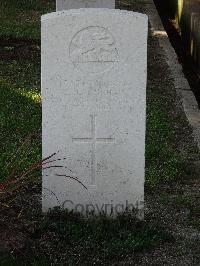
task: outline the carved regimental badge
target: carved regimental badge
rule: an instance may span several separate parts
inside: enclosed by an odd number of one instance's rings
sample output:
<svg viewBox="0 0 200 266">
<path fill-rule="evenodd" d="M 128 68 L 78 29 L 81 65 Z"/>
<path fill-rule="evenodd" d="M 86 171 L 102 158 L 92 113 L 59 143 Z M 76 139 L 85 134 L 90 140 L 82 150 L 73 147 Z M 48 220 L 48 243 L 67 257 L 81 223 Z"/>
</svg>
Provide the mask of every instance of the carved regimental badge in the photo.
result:
<svg viewBox="0 0 200 266">
<path fill-rule="evenodd" d="M 92 73 L 96 73 L 103 72 L 111 68 L 117 60 L 118 55 L 118 51 L 117 51 L 115 39 L 109 31 L 103 27 L 93 26 L 85 28 L 76 33 L 72 39 L 70 46 L 70 50 L 69 52 L 71 60 L 76 67 L 84 71 Z"/>
</svg>

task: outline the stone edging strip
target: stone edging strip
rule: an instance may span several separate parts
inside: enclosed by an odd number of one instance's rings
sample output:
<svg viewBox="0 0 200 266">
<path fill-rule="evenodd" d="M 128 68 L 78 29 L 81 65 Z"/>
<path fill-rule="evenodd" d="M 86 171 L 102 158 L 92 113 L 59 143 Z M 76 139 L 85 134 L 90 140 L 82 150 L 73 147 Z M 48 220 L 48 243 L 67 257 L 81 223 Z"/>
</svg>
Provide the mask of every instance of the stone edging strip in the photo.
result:
<svg viewBox="0 0 200 266">
<path fill-rule="evenodd" d="M 145 2 L 146 8 L 146 13 L 149 17 L 149 20 L 151 25 L 151 29 L 154 36 L 158 37 L 159 43 L 165 52 L 167 64 L 168 64 L 170 69 L 172 79 L 173 79 L 176 90 L 181 99 L 183 108 L 187 118 L 193 130 L 193 135 L 194 139 L 197 145 L 200 150 L 200 110 L 198 104 L 194 95 L 187 80 L 184 75 L 182 67 L 178 60 L 177 55 L 169 40 L 167 33 L 164 28 L 156 8 L 154 4 L 153 0 L 149 0 Z"/>
</svg>

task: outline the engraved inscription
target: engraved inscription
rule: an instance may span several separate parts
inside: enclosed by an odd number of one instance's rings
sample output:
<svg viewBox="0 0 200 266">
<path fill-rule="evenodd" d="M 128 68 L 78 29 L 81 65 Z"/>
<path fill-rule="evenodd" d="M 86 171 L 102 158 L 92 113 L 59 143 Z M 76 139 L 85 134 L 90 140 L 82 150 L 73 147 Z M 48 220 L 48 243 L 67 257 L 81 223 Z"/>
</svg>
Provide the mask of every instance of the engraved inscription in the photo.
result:
<svg viewBox="0 0 200 266">
<path fill-rule="evenodd" d="M 68 101 L 68 102 L 72 103 L 72 106 L 70 106 L 64 102 L 65 107 L 66 105 L 66 111 L 69 108 L 82 108 L 87 108 L 89 104 L 90 105 L 92 110 L 95 112 L 95 110 L 110 110 L 112 105 L 112 101 L 115 96 L 117 92 L 115 90 L 109 89 L 110 85 L 110 82 L 105 82 L 102 80 L 94 80 L 87 82 L 82 81 L 78 80 L 79 81 L 73 81 L 70 85 L 68 81 L 61 81 L 62 83 L 62 88 L 64 88 L 63 93 L 64 98 L 67 97 Z M 69 87 L 70 86 L 71 86 L 72 90 L 66 90 L 65 88 Z M 111 81 L 114 88 L 115 82 Z"/>
<path fill-rule="evenodd" d="M 91 137 L 76 138 L 72 138 L 72 141 L 78 143 L 87 143 L 91 144 L 92 147 L 91 152 L 91 185 L 95 185 L 96 183 L 96 144 L 99 143 L 114 143 L 115 139 L 110 137 L 108 138 L 97 138 L 96 135 L 96 115 L 90 115 L 91 121 Z"/>
<path fill-rule="evenodd" d="M 111 33 L 106 29 L 102 27 L 94 26 L 89 27 L 85 28 L 75 34 L 71 41 L 69 54 L 72 62 L 74 63 L 74 65 L 84 71 L 92 73 L 96 73 L 104 71 L 112 67 L 115 62 L 117 61 L 118 53 L 115 40 Z"/>
</svg>

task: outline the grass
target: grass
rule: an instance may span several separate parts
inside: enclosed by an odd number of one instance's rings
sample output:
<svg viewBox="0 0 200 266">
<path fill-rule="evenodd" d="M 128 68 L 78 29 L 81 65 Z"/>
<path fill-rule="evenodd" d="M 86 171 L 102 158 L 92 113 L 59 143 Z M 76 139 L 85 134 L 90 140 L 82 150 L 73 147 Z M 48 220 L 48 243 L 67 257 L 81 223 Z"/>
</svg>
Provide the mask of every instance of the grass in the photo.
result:
<svg viewBox="0 0 200 266">
<path fill-rule="evenodd" d="M 21 170 L 37 160 L 41 157 L 40 142 L 41 142 L 40 138 L 32 138 L 26 146 L 25 149 L 21 150 L 19 154 L 16 152 L 28 136 L 32 133 L 39 131 L 41 124 L 40 110 L 40 106 L 31 98 L 30 93 L 27 96 L 26 88 L 17 89 L 10 84 L 0 81 L 0 85 L 1 95 L 0 99 L 1 103 L 0 110 L 1 136 L 1 140 L 0 146 L 1 152 L 0 161 L 1 173 L 0 175 L 2 179 L 9 175 L 16 165 L 21 161 Z M 15 156 L 15 160 L 11 159 Z"/>
<path fill-rule="evenodd" d="M 60 214 L 56 215 L 54 213 L 50 215 L 48 220 L 46 220 L 41 229 L 50 231 L 58 237 L 53 238 L 55 242 L 54 244 L 57 249 L 62 248 L 64 245 L 68 251 L 67 258 L 68 256 L 68 262 L 75 266 L 81 256 L 82 261 L 84 260 L 93 263 L 106 260 L 106 261 L 115 259 L 117 253 L 118 259 L 122 259 L 129 255 L 131 255 L 136 252 L 140 252 L 151 249 L 152 247 L 156 246 L 163 241 L 170 241 L 172 240 L 171 236 L 161 229 L 144 223 L 138 222 L 134 219 L 128 216 L 120 216 L 116 219 L 110 219 L 103 216 L 99 218 L 93 218 L 86 220 L 78 216 L 70 215 L 66 212 L 61 215 Z M 58 221 L 58 216 L 59 215 L 59 222 Z"/>
<path fill-rule="evenodd" d="M 160 182 L 167 182 L 171 181 L 176 180 L 183 174 L 184 170 L 185 159 L 181 153 L 174 148 L 175 133 L 172 126 L 172 122 L 173 118 L 168 115 L 166 103 L 161 97 L 160 93 L 156 93 L 153 91 L 149 91 L 149 95 L 147 109 L 147 128 L 146 151 L 146 182 L 147 186 L 152 187 L 156 186 Z"/>
<path fill-rule="evenodd" d="M 0 62 L 0 103 L 0 123 L 1 127 L 0 138 L 0 148 L 1 152 L 0 161 L 0 181 L 11 174 L 14 169 L 20 164 L 18 171 L 22 171 L 37 160 L 41 159 L 41 139 L 40 135 L 41 127 L 41 108 L 40 85 L 40 60 L 39 51 L 35 52 L 35 46 L 25 53 L 20 50 L 22 46 L 11 44 L 12 49 L 5 49 L 5 47 L 2 43 L 0 46 L 3 52 L 2 60 Z"/>
<path fill-rule="evenodd" d="M 24 38 L 36 39 L 40 39 L 40 18 L 42 14 L 48 13 L 55 10 L 55 1 L 53 0 L 4 0 L 6 1 L 1 1 L 0 6 L 0 33 L 0 37 Z"/>
<path fill-rule="evenodd" d="M 39 259 L 38 260 L 33 258 L 32 261 L 29 261 L 27 262 L 23 260 L 16 260 L 9 257 L 7 257 L 3 255 L 4 256 L 0 258 L 2 259 L 1 262 L 1 266 L 20 266 L 18 265 L 23 266 L 46 266 L 50 265 L 50 262 L 47 260 L 41 258 Z"/>
<path fill-rule="evenodd" d="M 130 216 L 120 216 L 115 219 L 110 219 L 103 216 L 99 217 L 94 217 L 87 220 L 80 216 L 57 210 L 54 210 L 45 217 L 34 232 L 34 237 L 35 239 L 42 234 L 43 239 L 48 238 L 50 241 L 47 245 L 44 240 L 42 245 L 43 253 L 39 252 L 43 259 L 44 263 L 49 261 L 49 257 L 54 263 L 62 265 L 62 264 L 67 262 L 68 265 L 79 265 L 79 263 L 83 262 L 88 265 L 94 265 L 94 264 L 118 261 L 122 260 L 129 256 L 133 256 L 139 252 L 147 251 L 164 242 L 173 242 L 172 236 L 156 225 L 152 225 L 142 222 L 138 222 Z M 33 247 L 32 255 L 30 260 L 24 253 L 23 265 L 28 265 L 29 261 L 34 263 L 29 265 L 40 265 L 37 257 L 38 255 L 38 248 Z M 3 265 L 8 262 L 6 255 L 1 264 Z M 52 247 L 49 249 L 48 244 Z M 12 261 L 16 263 L 16 259 Z"/>
<path fill-rule="evenodd" d="M 198 192 L 191 194 L 187 195 L 181 194 L 170 195 L 165 193 L 160 195 L 160 203 L 171 207 L 172 208 L 176 209 L 177 211 L 180 210 L 185 213 L 187 214 L 187 223 L 190 227 L 191 225 L 194 227 L 199 230 L 200 228 L 200 219 L 199 198 L 198 196 L 199 192 Z"/>
</svg>

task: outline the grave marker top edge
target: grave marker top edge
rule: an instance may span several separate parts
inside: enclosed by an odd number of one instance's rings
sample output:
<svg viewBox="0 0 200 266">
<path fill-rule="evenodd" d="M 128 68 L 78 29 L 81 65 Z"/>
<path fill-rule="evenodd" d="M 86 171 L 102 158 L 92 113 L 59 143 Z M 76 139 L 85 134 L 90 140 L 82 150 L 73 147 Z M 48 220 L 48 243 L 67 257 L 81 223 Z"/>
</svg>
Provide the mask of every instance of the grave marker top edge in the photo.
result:
<svg viewBox="0 0 200 266">
<path fill-rule="evenodd" d="M 44 21 L 50 19 L 57 18 L 58 16 L 60 17 L 64 16 L 62 17 L 73 15 L 77 15 L 82 14 L 85 12 L 87 12 L 89 14 L 97 13 L 101 13 L 106 14 L 104 13 L 109 13 L 117 15 L 123 15 L 136 17 L 140 19 L 144 19 L 144 20 L 148 21 L 148 16 L 145 14 L 144 14 L 137 12 L 130 11 L 117 9 L 99 8 L 82 8 L 78 9 L 73 9 L 60 11 L 48 13 L 41 16 L 41 21 Z"/>
</svg>

